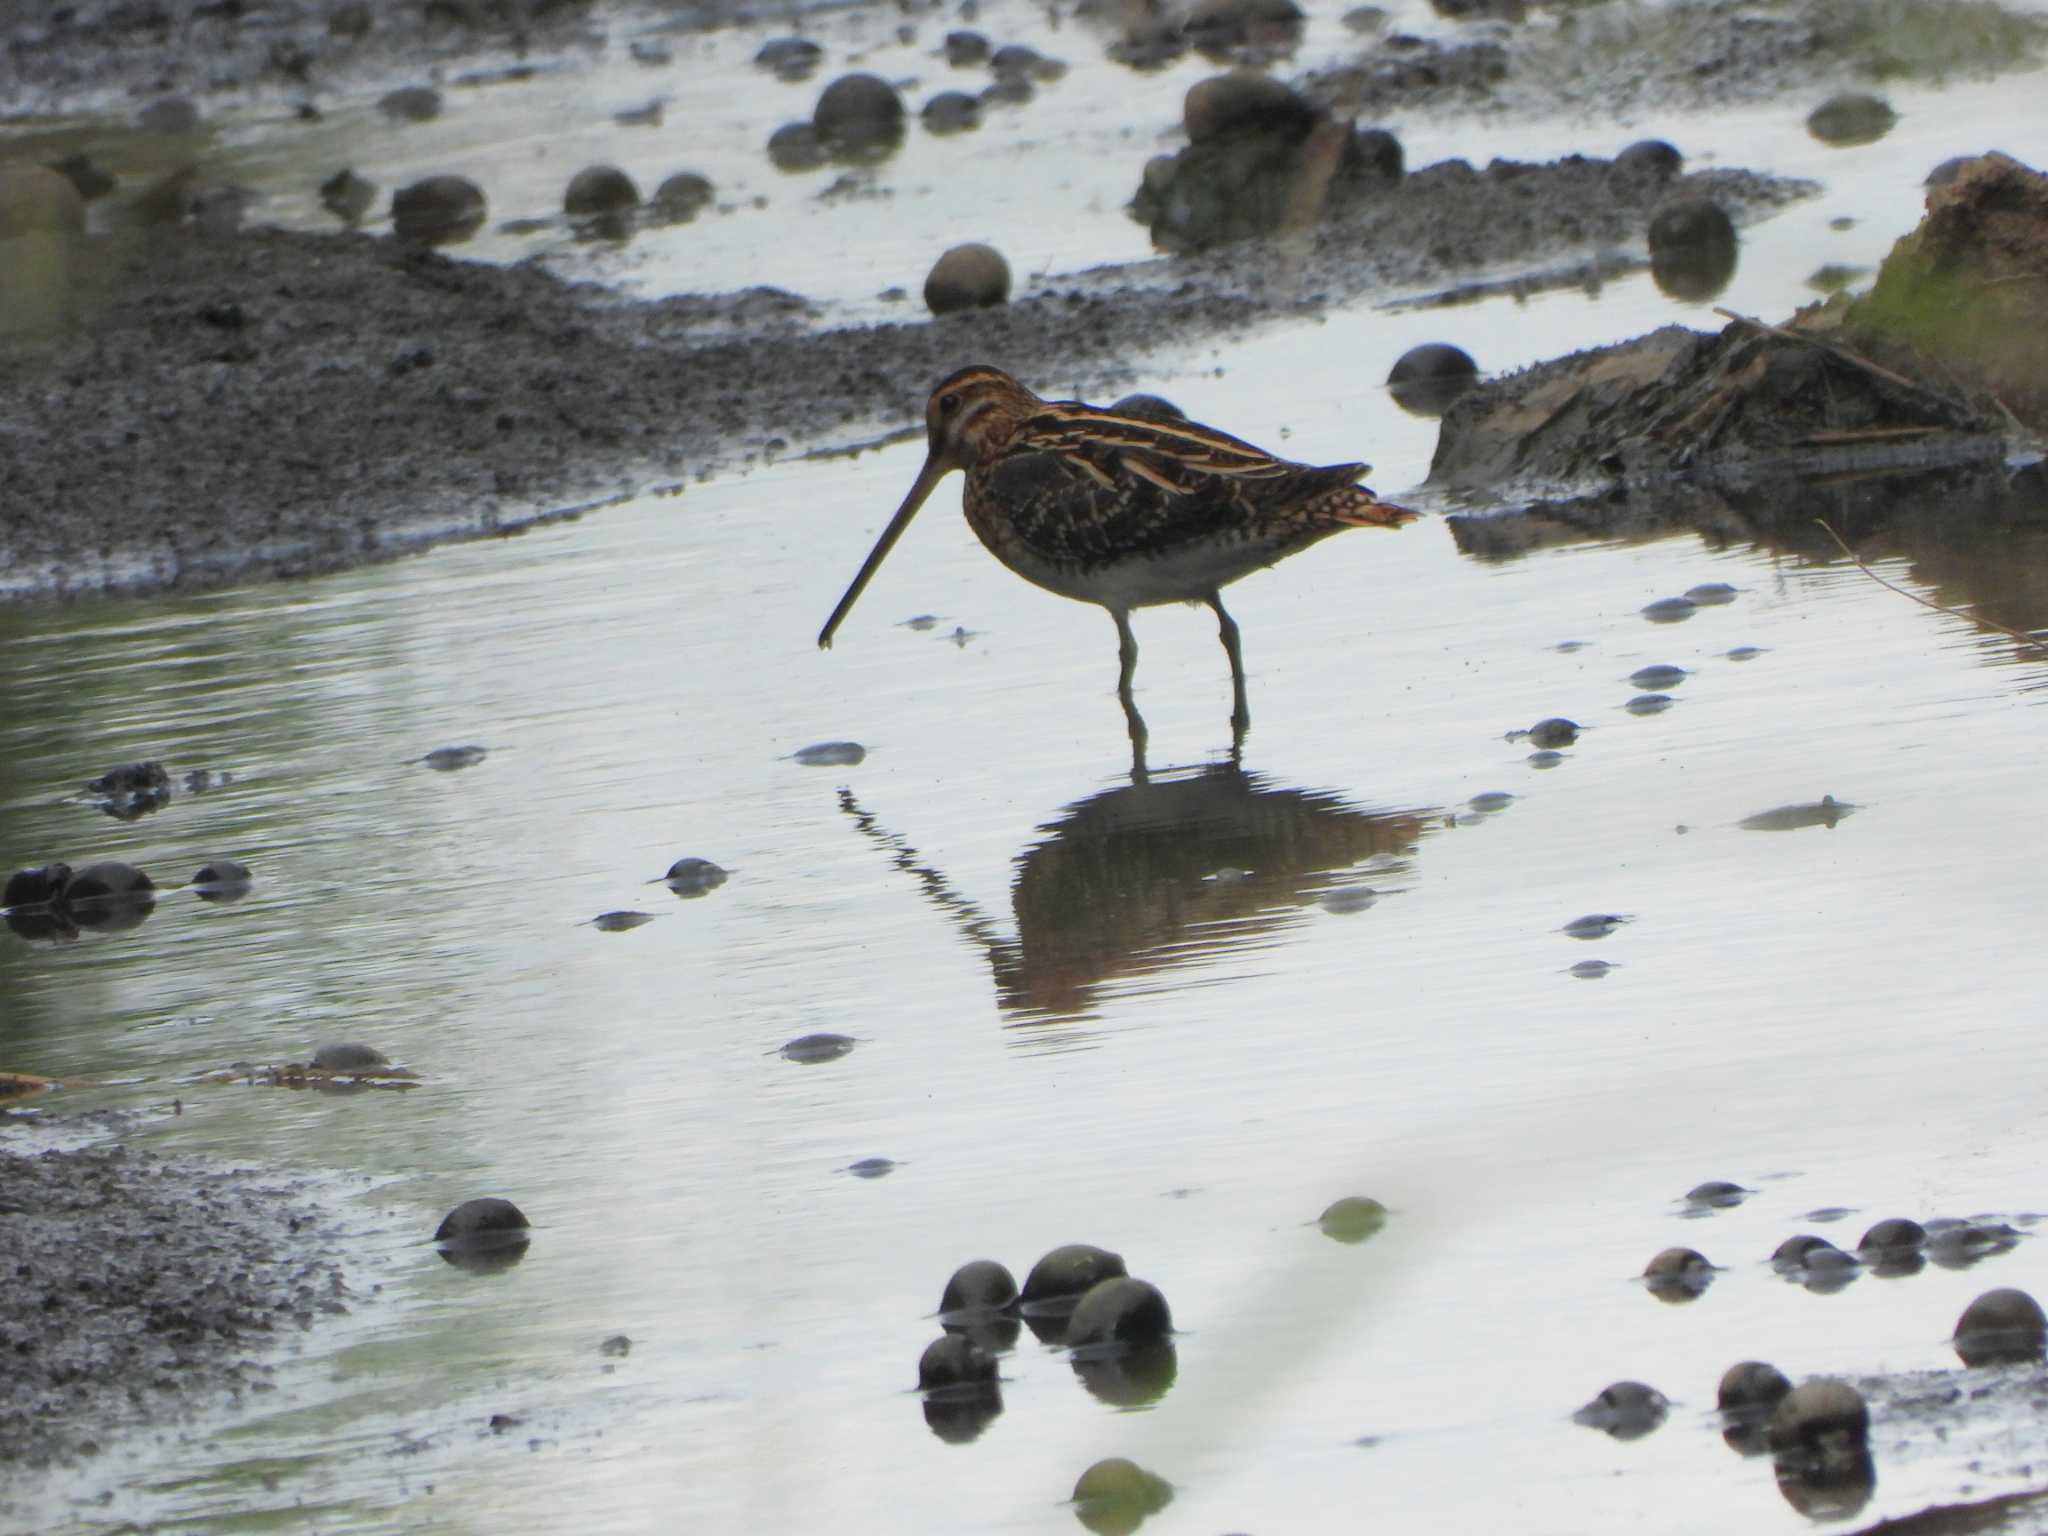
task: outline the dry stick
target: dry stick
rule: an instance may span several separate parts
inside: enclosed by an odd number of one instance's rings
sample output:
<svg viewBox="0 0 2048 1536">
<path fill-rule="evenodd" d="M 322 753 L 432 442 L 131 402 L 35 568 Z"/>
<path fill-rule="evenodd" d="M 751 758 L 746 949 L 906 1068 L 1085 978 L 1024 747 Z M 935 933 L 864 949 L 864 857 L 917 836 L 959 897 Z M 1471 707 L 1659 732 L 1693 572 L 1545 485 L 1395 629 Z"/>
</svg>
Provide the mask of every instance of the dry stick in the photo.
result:
<svg viewBox="0 0 2048 1536">
<path fill-rule="evenodd" d="M 1717 306 L 1713 313 L 1779 338 L 1816 347 L 1893 384 L 1949 402 L 1938 391 L 1885 368 L 1833 342 L 1778 326 Z"/>
<path fill-rule="evenodd" d="M 1896 584 L 1879 575 L 1860 559 L 1827 520 L 1818 518 L 1814 521 L 1826 532 L 1850 562 L 1861 572 L 1879 584 L 1929 609 L 1993 629 L 2026 645 L 2048 652 L 2048 640 L 2008 626 L 1974 613 L 1935 602 Z"/>
</svg>

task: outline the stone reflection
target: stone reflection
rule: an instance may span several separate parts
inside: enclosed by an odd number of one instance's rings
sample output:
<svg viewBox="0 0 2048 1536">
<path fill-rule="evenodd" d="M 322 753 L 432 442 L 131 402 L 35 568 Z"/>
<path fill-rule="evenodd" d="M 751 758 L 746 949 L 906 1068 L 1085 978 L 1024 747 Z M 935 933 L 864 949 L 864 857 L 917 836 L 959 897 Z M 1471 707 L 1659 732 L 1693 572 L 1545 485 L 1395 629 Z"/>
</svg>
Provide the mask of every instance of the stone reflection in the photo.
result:
<svg viewBox="0 0 2048 1536">
<path fill-rule="evenodd" d="M 1011 890 L 1015 936 L 1007 934 L 844 789 L 840 806 L 989 957 L 1001 1009 L 1016 1022 L 1070 1019 L 1090 1014 L 1104 988 L 1199 963 L 1306 919 L 1324 893 L 1370 860 L 1375 875 L 1401 872 L 1433 820 L 1427 809 L 1367 811 L 1329 792 L 1286 788 L 1231 761 L 1184 772 L 1140 776 L 1067 806 L 1016 859 Z"/>
</svg>

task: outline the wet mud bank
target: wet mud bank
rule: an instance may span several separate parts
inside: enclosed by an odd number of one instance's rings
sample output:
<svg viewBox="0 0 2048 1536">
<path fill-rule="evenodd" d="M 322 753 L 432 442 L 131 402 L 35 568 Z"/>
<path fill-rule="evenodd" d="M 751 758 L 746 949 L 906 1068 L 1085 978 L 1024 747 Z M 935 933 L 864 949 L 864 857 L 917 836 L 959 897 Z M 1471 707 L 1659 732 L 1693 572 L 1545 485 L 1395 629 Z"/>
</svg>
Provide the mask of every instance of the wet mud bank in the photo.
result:
<svg viewBox="0 0 2048 1536">
<path fill-rule="evenodd" d="M 919 322 L 832 329 L 811 303 L 778 290 L 633 302 L 526 267 L 486 267 L 368 234 L 209 233 L 194 224 L 108 237 L 86 250 L 70 302 L 78 318 L 58 337 L 14 342 L 0 364 L 0 595 L 189 589 L 256 577 L 310 574 L 548 520 L 569 507 L 797 449 L 844 445 L 916 422 L 931 382 L 968 361 L 989 361 L 1058 394 L 1123 388 L 1140 361 L 1280 315 L 1309 313 L 1341 299 L 1512 263 L 1538 281 L 1578 281 L 1580 260 L 1635 244 L 1673 184 L 1576 157 L 1544 166 L 1439 164 L 1409 176 L 1349 216 L 1192 256 L 1055 278 L 1008 305 Z M 1806 192 L 1805 184 L 1722 170 L 1682 179 L 1747 219 Z"/>
<path fill-rule="evenodd" d="M 34 1129 L 0 1145 L 0 1266 L 10 1298 L 0 1320 L 0 1513 L 13 1502 L 12 1476 L 70 1464 L 99 1451 L 116 1434 L 238 1406 L 273 1389 L 265 1357 L 280 1341 L 346 1309 L 350 1295 L 337 1259 L 332 1216 L 305 1181 L 165 1157 L 119 1145 L 38 1151 Z"/>
<path fill-rule="evenodd" d="M 1454 516 L 1452 529 L 1467 553 L 1500 557 L 1586 537 L 1643 537 L 1689 527 L 1719 542 L 1749 540 L 1802 553 L 1833 553 L 1833 538 L 1814 521 L 1823 515 L 1847 539 L 1938 515 L 1951 542 L 1959 524 L 2033 528 L 2048 522 L 2048 488 L 2039 457 L 2048 432 L 2048 340 L 2030 317 L 2048 303 L 2048 176 L 1995 153 L 1966 163 L 1930 190 L 1924 222 L 1893 249 L 1869 294 L 1816 304 L 1781 324 L 1736 316 L 1716 335 L 1672 327 L 1485 383 L 1462 398 L 1445 417 L 1430 482 L 1453 496 L 1512 502 L 1507 511 Z"/>
</svg>

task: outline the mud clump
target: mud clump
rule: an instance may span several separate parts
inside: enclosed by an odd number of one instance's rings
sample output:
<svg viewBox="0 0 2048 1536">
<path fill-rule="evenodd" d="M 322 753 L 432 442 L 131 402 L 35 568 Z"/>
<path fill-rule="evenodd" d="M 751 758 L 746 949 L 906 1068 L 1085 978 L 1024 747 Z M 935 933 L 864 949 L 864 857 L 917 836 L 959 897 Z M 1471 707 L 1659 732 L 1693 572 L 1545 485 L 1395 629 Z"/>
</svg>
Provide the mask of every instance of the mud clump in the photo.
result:
<svg viewBox="0 0 2048 1536">
<path fill-rule="evenodd" d="M 265 1388 L 271 1369 L 254 1357 L 327 1314 L 345 1311 L 349 1293 L 321 1230 L 321 1213 L 303 1188 L 209 1165 L 113 1147 L 24 1155 L 0 1151 L 0 1175 L 11 1211 L 0 1225 L 0 1264 L 18 1304 L 0 1310 L 0 1353 L 9 1363 L 0 1377 L 0 1461 L 12 1468 L 42 1468 L 91 1454 L 108 1438 L 131 1426 L 160 1423 L 175 1403 L 212 1407 Z"/>
</svg>

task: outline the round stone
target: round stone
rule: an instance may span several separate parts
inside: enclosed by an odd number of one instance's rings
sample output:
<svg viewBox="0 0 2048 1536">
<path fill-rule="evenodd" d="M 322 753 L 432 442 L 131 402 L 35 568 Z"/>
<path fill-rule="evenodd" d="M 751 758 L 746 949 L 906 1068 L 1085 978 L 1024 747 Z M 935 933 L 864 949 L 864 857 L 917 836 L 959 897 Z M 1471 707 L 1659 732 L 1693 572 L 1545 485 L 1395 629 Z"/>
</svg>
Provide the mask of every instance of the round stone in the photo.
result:
<svg viewBox="0 0 2048 1536">
<path fill-rule="evenodd" d="M 426 86 L 409 86 L 391 90 L 378 100 L 377 107 L 384 115 L 397 121 L 419 123 L 433 120 L 441 114 L 443 103 L 440 91 Z"/>
<path fill-rule="evenodd" d="M 107 861 L 89 865 L 74 872 L 62 891 L 66 903 L 127 897 L 153 891 L 154 883 L 146 873 L 132 865 L 118 861 Z"/>
<path fill-rule="evenodd" d="M 1159 1342 L 1172 1332 L 1171 1314 L 1163 1294 L 1152 1284 L 1125 1275 L 1101 1280 L 1081 1295 L 1069 1320 L 1065 1342 L 1072 1347 L 1109 1344 L 1137 1346 Z"/>
<path fill-rule="evenodd" d="M 789 123 L 775 130 L 768 140 L 767 149 L 770 160 L 778 169 L 788 172 L 798 172 L 816 169 L 825 163 L 827 155 L 816 131 L 810 123 Z"/>
<path fill-rule="evenodd" d="M 876 75 L 856 72 L 837 79 L 823 91 L 814 109 L 812 125 L 820 140 L 828 146 L 859 149 L 883 144 L 900 135 L 905 113 L 902 100 L 894 88 Z"/>
<path fill-rule="evenodd" d="M 1791 1389 L 1791 1382 L 1779 1370 L 1765 1362 L 1745 1361 L 1729 1367 L 1720 1380 L 1717 1393 L 1717 1406 L 1725 1413 L 1754 1414 L 1774 1407 Z"/>
<path fill-rule="evenodd" d="M 1388 375 L 1387 386 L 1396 403 L 1411 414 L 1424 417 L 1439 417 L 1476 382 L 1478 372 L 1475 360 L 1459 347 L 1443 343 L 1428 343 L 1411 348 L 1398 359 Z"/>
<path fill-rule="evenodd" d="M 1753 1191 L 1727 1180 L 1707 1180 L 1693 1187 L 1684 1197 L 1691 1204 L 1716 1208 L 1728 1208 L 1740 1204 Z"/>
<path fill-rule="evenodd" d="M 919 1361 L 919 1386 L 921 1390 L 934 1390 L 995 1382 L 997 1375 L 996 1359 L 969 1338 L 955 1334 L 946 1334 L 926 1347 Z"/>
<path fill-rule="evenodd" d="M 1127 1270 L 1122 1255 L 1088 1244 L 1071 1244 L 1058 1247 L 1044 1254 L 1031 1269 L 1020 1293 L 1020 1301 L 1026 1304 L 1079 1296 L 1102 1280 L 1126 1276 Z"/>
<path fill-rule="evenodd" d="M 1306 98 L 1270 76 L 1250 71 L 1237 71 L 1196 82 L 1184 96 L 1183 121 L 1190 143 L 1200 143 L 1235 133 L 1269 133 L 1296 140 L 1306 137 L 1318 118 L 1317 110 Z"/>
<path fill-rule="evenodd" d="M 790 1061 L 806 1065 L 819 1064 L 836 1060 L 849 1053 L 857 1043 L 852 1037 L 830 1032 L 819 1032 L 798 1037 L 787 1042 L 780 1048 L 780 1054 Z"/>
<path fill-rule="evenodd" d="M 1648 1434 L 1662 1423 L 1668 1411 L 1668 1399 L 1656 1389 L 1638 1381 L 1626 1380 L 1612 1383 L 1572 1415 L 1575 1423 L 1601 1430 L 1618 1440 L 1632 1440 Z"/>
<path fill-rule="evenodd" d="M 1634 142 L 1619 152 L 1612 163 L 1613 172 L 1621 175 L 1662 181 L 1677 176 L 1683 169 L 1683 156 L 1675 147 L 1663 140 L 1647 139 Z"/>
<path fill-rule="evenodd" d="M 1544 749 L 1554 749 L 1572 745 L 1576 740 L 1581 729 L 1577 723 L 1562 717 L 1550 717 L 1539 721 L 1528 730 L 1527 737 L 1532 746 Z"/>
<path fill-rule="evenodd" d="M 372 1071 L 387 1068 L 392 1064 L 384 1054 L 364 1044 L 346 1042 L 323 1045 L 316 1050 L 309 1065 L 318 1070 L 338 1073 Z"/>
<path fill-rule="evenodd" d="M 1709 199 L 1691 198 L 1666 204 L 1655 212 L 1647 230 L 1653 280 L 1667 296 L 1698 303 L 1717 294 L 1734 274 L 1739 246 L 1734 226 L 1726 212 Z"/>
<path fill-rule="evenodd" d="M 990 57 L 991 45 L 987 37 L 977 32 L 965 30 L 957 30 L 948 33 L 943 41 L 944 53 L 949 65 L 958 68 L 981 64 Z"/>
<path fill-rule="evenodd" d="M 571 180 L 564 195 L 564 211 L 572 218 L 591 218 L 623 212 L 638 206 L 640 201 L 637 185 L 624 172 L 611 165 L 597 165 L 580 170 Z"/>
<path fill-rule="evenodd" d="M 1643 1278 L 1650 1281 L 1681 1282 L 1705 1281 L 1713 1272 L 1714 1266 L 1698 1251 L 1686 1247 L 1674 1246 L 1661 1251 L 1650 1260 L 1643 1272 Z"/>
<path fill-rule="evenodd" d="M 1848 1383 L 1832 1380 L 1817 1380 L 1794 1387 L 1779 1400 L 1769 1422 L 1769 1445 L 1775 1453 L 1826 1451 L 1832 1447 L 1861 1445 L 1867 1441 L 1869 1425 L 1868 1407 L 1860 1393 Z"/>
<path fill-rule="evenodd" d="M 1110 407 L 1112 413 L 1165 424 L 1170 424 L 1187 421 L 1186 415 L 1177 405 L 1155 394 L 1135 393 L 1121 398 Z"/>
<path fill-rule="evenodd" d="M 961 1265 L 948 1280 L 939 1303 L 939 1313 L 1000 1311 L 1014 1306 L 1019 1296 L 1016 1280 L 1003 1264 L 991 1260 L 977 1260 Z"/>
<path fill-rule="evenodd" d="M 1784 1270 L 1819 1267 L 1833 1263 L 1829 1255 L 1841 1255 L 1842 1251 L 1825 1238 L 1810 1234 L 1800 1234 L 1785 1240 L 1772 1252 L 1771 1261 L 1774 1267 Z"/>
<path fill-rule="evenodd" d="M 497 1197 L 482 1197 L 467 1201 L 450 1211 L 433 1234 L 436 1242 L 456 1242 L 527 1230 L 531 1225 L 522 1211 L 509 1200 Z"/>
<path fill-rule="evenodd" d="M 349 225 L 357 224 L 375 203 L 376 185 L 360 176 L 351 168 L 345 168 L 320 184 L 319 194 L 322 205 L 337 218 Z"/>
<path fill-rule="evenodd" d="M 1000 305 L 1008 300 L 1012 278 L 1006 260 L 993 247 L 980 243 L 966 243 L 947 250 L 933 266 L 924 284 L 925 303 L 934 315 L 944 315 L 967 309 Z"/>
<path fill-rule="evenodd" d="M 1984 1293 L 1971 1302 L 1959 1319 L 1952 1343 L 1966 1367 L 2037 1362 L 2044 1357 L 2044 1342 L 2048 1342 L 2048 1323 L 2039 1304 L 2027 1292 L 2014 1288 L 2001 1288 Z"/>
<path fill-rule="evenodd" d="M 982 106 L 976 97 L 960 91 L 945 91 L 935 95 L 927 101 L 921 111 L 921 119 L 930 132 L 943 135 L 971 130 L 981 125 Z"/>
<path fill-rule="evenodd" d="M 1384 1227 L 1389 1214 L 1383 1203 L 1369 1197 L 1350 1196 L 1341 1198 L 1325 1208 L 1316 1221 L 1324 1235 L 1336 1241 L 1348 1244 L 1360 1243 L 1372 1237 Z"/>
<path fill-rule="evenodd" d="M 1845 92 L 1831 97 L 1814 110 L 1805 121 L 1808 132 L 1814 139 L 1834 147 L 1853 147 L 1874 142 L 1884 137 L 1897 122 L 1897 114 L 1884 99 L 1867 93 Z"/>
<path fill-rule="evenodd" d="M 808 78 L 822 61 L 824 51 L 821 45 L 801 37 L 770 39 L 756 53 L 753 63 L 785 80 L 792 82 Z"/>
<path fill-rule="evenodd" d="M 470 237 L 482 226 L 487 212 L 484 194 L 475 183 L 456 175 L 437 175 L 408 185 L 394 193 L 391 208 L 394 230 L 400 239 L 431 245 L 457 243 Z"/>
<path fill-rule="evenodd" d="M 1890 1256 L 1919 1252 L 1926 1244 L 1928 1236 L 1926 1229 L 1918 1222 L 1905 1218 L 1890 1218 L 1877 1222 L 1865 1232 L 1857 1246 L 1860 1253 Z"/>
<path fill-rule="evenodd" d="M 655 208 L 666 219 L 678 222 L 690 219 L 714 200 L 713 183 L 701 174 L 686 171 L 673 174 L 663 180 L 657 188 L 652 201 Z"/>
<path fill-rule="evenodd" d="M 691 855 L 674 861 L 660 880 L 680 897 L 699 897 L 723 885 L 728 878 L 728 872 L 711 861 Z"/>
</svg>

